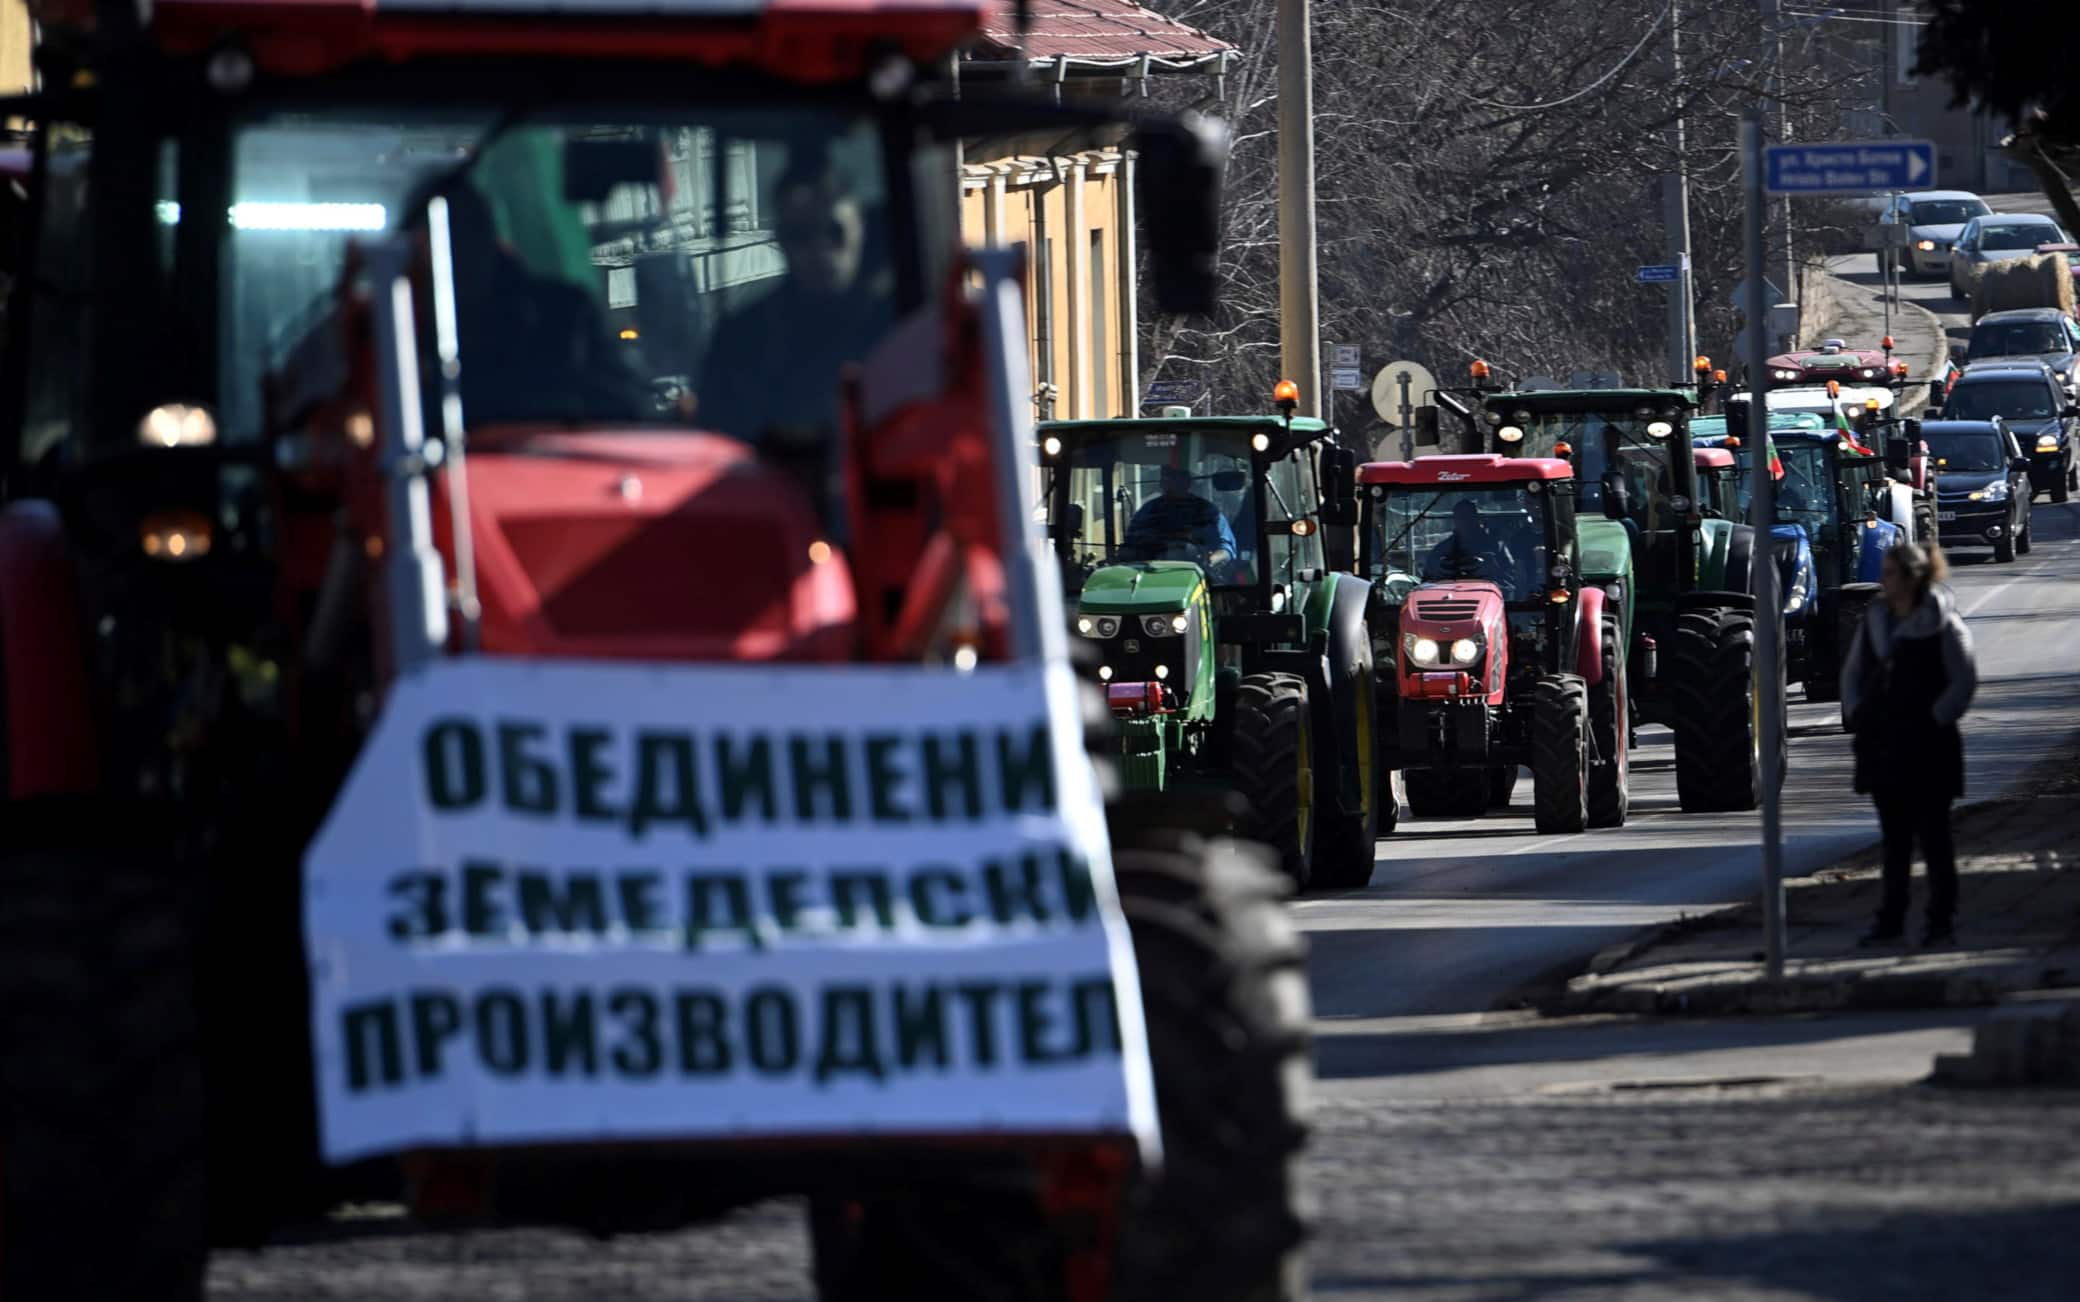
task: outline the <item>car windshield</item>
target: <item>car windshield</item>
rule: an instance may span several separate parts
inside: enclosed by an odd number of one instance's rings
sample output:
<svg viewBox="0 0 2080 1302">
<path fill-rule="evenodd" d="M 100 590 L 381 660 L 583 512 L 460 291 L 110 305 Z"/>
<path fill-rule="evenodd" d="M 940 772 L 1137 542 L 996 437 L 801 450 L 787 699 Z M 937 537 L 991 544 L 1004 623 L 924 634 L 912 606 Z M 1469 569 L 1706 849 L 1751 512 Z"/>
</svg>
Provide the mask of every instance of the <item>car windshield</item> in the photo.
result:
<svg viewBox="0 0 2080 1302">
<path fill-rule="evenodd" d="M 1549 494 L 1541 485 L 1524 484 L 1433 489 L 1426 486 L 1387 485 L 1372 514 L 1368 553 L 1374 578 L 1402 577 L 1404 590 L 1409 577 L 1429 582 L 1457 579 L 1480 579 L 1495 582 L 1507 601 L 1537 600 L 1543 590 L 1543 577 L 1549 564 L 1544 545 Z"/>
<path fill-rule="evenodd" d="M 1986 420 L 1996 416 L 2011 420 L 2038 420 L 2051 418 L 2058 413 L 2049 383 L 2027 380 L 2004 381 L 1984 380 L 1980 381 L 1962 380 L 1954 387 L 1946 403 L 1944 414 L 1949 418 L 1963 420 Z"/>
<path fill-rule="evenodd" d="M 1923 425 L 1923 438 L 1939 468 L 1964 471 L 1988 471 L 2001 469 L 2004 461 L 2001 440 L 1993 431 L 1942 431 Z"/>
<path fill-rule="evenodd" d="M 2039 243 L 2064 242 L 2064 236 L 2049 225 L 2032 223 L 2021 225 L 1990 225 L 1982 228 L 1980 245 L 1981 249 L 2001 251 L 2033 250 Z"/>
<path fill-rule="evenodd" d="M 1972 332 L 1967 356 L 1971 358 L 2060 353 L 2067 351 L 2068 347 L 2062 328 L 2054 322 L 2012 321 L 2008 322 L 1981 322 Z"/>
<path fill-rule="evenodd" d="M 1125 428 L 1110 437 L 1070 436 L 1067 464 L 1067 519 L 1049 521 L 1051 529 L 1069 528 L 1071 550 L 1083 569 L 1107 563 L 1182 560 L 1201 564 L 1216 587 L 1255 583 L 1260 539 L 1249 488 L 1251 431 L 1245 428 Z M 1299 454 L 1272 464 L 1267 471 L 1267 510 L 1270 521 L 1288 521 L 1312 515 L 1312 497 Z M 1281 532 L 1264 541 L 1275 577 L 1316 564 L 1318 534 L 1300 538 Z M 1060 508 L 1058 495 L 1049 494 L 1049 512 Z"/>
<path fill-rule="evenodd" d="M 1991 210 L 1982 202 L 1965 200 L 1930 200 L 1913 203 L 1911 207 L 1911 225 L 1923 226 L 1962 225 L 1974 217 L 1986 214 Z"/>
<path fill-rule="evenodd" d="M 424 229 L 426 201 L 437 184 L 449 198 L 464 416 L 467 425 L 664 421 L 820 448 L 836 439 L 841 366 L 861 359 L 892 321 L 894 300 L 881 138 L 872 117 L 831 107 L 570 108 L 514 119 L 461 107 L 421 112 L 368 108 L 266 115 L 244 125 L 233 142 L 234 202 L 228 227 L 219 429 L 232 440 L 257 436 L 262 422 L 262 376 L 333 307 L 348 241 L 386 231 Z"/>
</svg>

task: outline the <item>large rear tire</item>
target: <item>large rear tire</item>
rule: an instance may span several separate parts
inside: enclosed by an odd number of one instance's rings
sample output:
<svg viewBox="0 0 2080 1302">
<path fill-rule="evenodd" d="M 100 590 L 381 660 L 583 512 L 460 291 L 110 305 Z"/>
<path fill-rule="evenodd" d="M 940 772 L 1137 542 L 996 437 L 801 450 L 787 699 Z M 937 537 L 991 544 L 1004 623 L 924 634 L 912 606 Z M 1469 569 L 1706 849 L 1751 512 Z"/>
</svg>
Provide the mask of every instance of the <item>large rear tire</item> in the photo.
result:
<svg viewBox="0 0 2080 1302">
<path fill-rule="evenodd" d="M 1339 721 L 1348 718 L 1349 734 L 1323 737 L 1324 749 L 1336 763 L 1331 767 L 1318 766 L 1317 797 L 1318 844 L 1314 868 L 1314 885 L 1330 888 L 1361 888 L 1369 883 L 1375 864 L 1382 804 L 1378 772 L 1377 705 L 1371 644 L 1368 638 L 1354 638 L 1350 650 L 1356 662 L 1346 679 L 1348 700 L 1331 698 L 1331 716 Z M 1342 809 L 1343 763 L 1355 765 L 1354 784 L 1363 806 L 1353 814 Z"/>
<path fill-rule="evenodd" d="M 1680 611 L 1674 643 L 1675 740 L 1678 799 L 1684 812 L 1715 812 L 1754 809 L 1760 804 L 1761 784 L 1759 720 L 1754 689 L 1754 616 L 1749 612 L 1727 607 L 1705 607 Z"/>
<path fill-rule="evenodd" d="M 1412 815 L 1421 818 L 1475 818 L 1485 813 L 1488 807 L 1489 793 L 1486 771 L 1433 768 L 1405 770 L 1404 781 Z"/>
<path fill-rule="evenodd" d="M 1235 842 L 1181 837 L 1168 846 L 1131 844 L 1115 853 L 1115 869 L 1137 959 L 1165 1154 L 1160 1176 L 1136 1190 L 1120 1242 L 1116 1297 L 1141 1302 L 1186 1298 L 1284 1302 L 1304 1296 L 1307 1210 L 1301 1187 L 1300 1158 L 1306 1135 L 1305 1092 L 1311 1076 L 1310 1007 L 1302 941 L 1284 901 L 1289 889 L 1262 852 Z"/>
<path fill-rule="evenodd" d="M 1315 774 L 1309 695 L 1305 680 L 1293 674 L 1269 673 L 1245 676 L 1237 688 L 1232 746 L 1233 774 L 1237 788 L 1251 804 L 1250 837 L 1272 848 L 1296 890 L 1306 890 L 1312 882 L 1316 851 Z"/>
<path fill-rule="evenodd" d="M 1588 793 L 1588 826 L 1601 828 L 1623 826 L 1629 813 L 1628 682 L 1616 616 L 1606 612 L 1601 621 L 1600 651 L 1602 659 L 1601 680 L 1588 689 L 1588 705 L 1595 757 L 1590 771 Z"/>
<path fill-rule="evenodd" d="M 1535 825 L 1540 832 L 1564 833 L 1583 831 L 1589 820 L 1589 704 L 1587 683 L 1577 674 L 1556 674 L 1539 678 L 1532 690 L 1533 777 Z"/>
<path fill-rule="evenodd" d="M 207 1248 L 202 1084 L 186 913 L 168 855 L 63 843 L 27 847 L 18 845 L 0 856 L 0 1197 L 0 1297 L 11 1299 L 140 1299 L 146 1302 L 200 1302 Z M 75 825 L 95 834 L 126 830 L 98 823 L 106 809 L 82 809 Z M 20 832 L 18 808 L 9 808 L 10 832 Z"/>
</svg>

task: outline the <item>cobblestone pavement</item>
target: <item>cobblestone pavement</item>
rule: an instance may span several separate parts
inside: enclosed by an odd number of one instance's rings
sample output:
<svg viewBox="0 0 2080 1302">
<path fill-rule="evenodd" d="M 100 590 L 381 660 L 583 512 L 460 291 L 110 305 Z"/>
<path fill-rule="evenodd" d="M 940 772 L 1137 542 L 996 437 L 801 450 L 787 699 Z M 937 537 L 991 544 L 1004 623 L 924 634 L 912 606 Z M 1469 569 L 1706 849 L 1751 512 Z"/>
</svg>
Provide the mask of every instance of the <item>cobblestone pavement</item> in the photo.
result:
<svg viewBox="0 0 2080 1302">
<path fill-rule="evenodd" d="M 1324 1103 L 1318 1108 L 1309 1175 L 1323 1193 L 1314 1259 L 1315 1296 L 1445 1302 L 1536 1297 L 1594 1299 L 2072 1299 L 2080 1267 L 2080 1092 L 1963 1093 L 1915 1085 L 1889 1088 L 1622 1089 L 1475 1102 Z M 568 1235 L 529 1233 L 354 1240 L 219 1257 L 209 1296 L 219 1302 L 477 1299 L 541 1302 L 685 1299 L 807 1300 L 806 1245 L 794 1210 L 775 1202 L 717 1228 L 596 1243 Z"/>
</svg>

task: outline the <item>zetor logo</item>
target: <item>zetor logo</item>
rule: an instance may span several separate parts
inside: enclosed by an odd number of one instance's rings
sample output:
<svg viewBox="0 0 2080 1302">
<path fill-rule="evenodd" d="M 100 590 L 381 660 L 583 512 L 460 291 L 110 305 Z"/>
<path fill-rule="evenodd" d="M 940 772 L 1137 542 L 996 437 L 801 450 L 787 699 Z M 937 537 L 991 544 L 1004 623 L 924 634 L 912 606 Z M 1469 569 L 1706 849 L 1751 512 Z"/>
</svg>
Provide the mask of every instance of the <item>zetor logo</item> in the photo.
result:
<svg viewBox="0 0 2080 1302">
<path fill-rule="evenodd" d="M 1441 482 L 1463 481 L 1471 478 L 1470 474 L 1466 472 L 1440 471 L 1438 477 Z"/>
</svg>

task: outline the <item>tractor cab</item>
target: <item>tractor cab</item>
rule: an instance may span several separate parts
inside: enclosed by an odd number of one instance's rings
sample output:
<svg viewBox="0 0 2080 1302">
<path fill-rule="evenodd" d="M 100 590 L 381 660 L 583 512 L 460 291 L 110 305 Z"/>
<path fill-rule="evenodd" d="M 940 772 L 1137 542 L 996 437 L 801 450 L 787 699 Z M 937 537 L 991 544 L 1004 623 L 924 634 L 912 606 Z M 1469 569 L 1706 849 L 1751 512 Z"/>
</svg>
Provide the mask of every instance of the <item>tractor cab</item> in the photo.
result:
<svg viewBox="0 0 2080 1302">
<path fill-rule="evenodd" d="M 1693 450 L 1693 457 L 1699 488 L 1699 501 L 1701 509 L 1708 518 L 1735 520 L 1742 518 L 1733 454 L 1724 447 L 1695 446 Z"/>
</svg>

